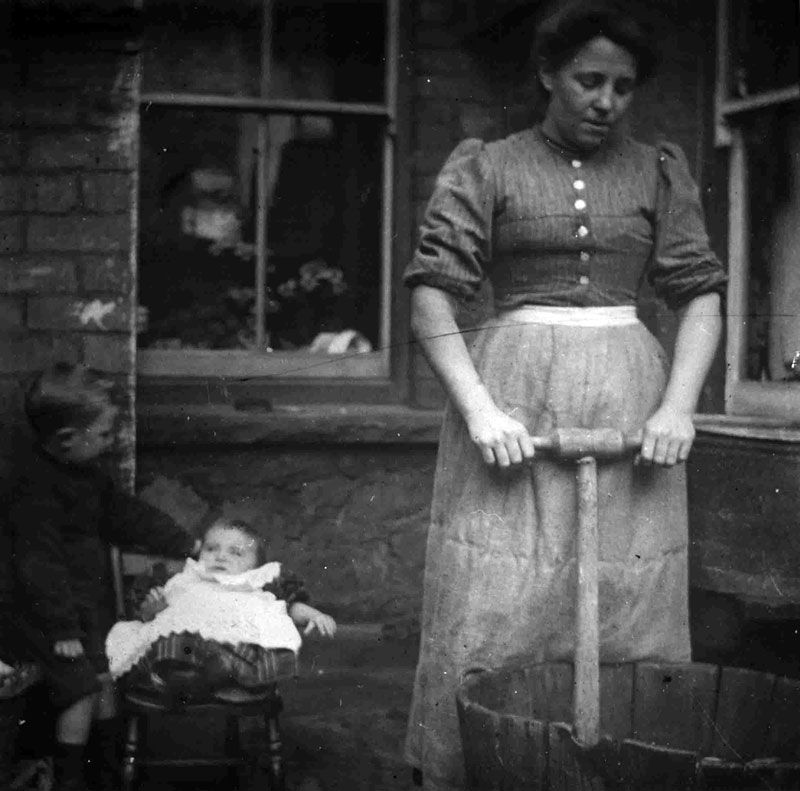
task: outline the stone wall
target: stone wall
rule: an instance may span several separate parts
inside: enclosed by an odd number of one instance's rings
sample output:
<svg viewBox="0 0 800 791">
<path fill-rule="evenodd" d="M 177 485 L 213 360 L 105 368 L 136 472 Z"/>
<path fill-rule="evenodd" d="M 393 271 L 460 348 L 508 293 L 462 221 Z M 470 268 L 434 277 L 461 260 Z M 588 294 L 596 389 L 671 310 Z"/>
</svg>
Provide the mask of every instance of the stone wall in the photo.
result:
<svg viewBox="0 0 800 791">
<path fill-rule="evenodd" d="M 29 373 L 58 360 L 80 361 L 112 374 L 120 381 L 125 418 L 120 423 L 120 453 L 115 467 L 125 484 L 133 484 L 134 288 L 131 255 L 134 226 L 133 204 L 138 118 L 136 99 L 139 60 L 124 36 L 93 26 L 71 14 L 55 20 L 21 4 L 6 20 L 11 35 L 0 51 L 1 97 L 0 109 L 0 328 L 0 389 L 4 426 L 9 426 L 18 416 L 20 384 Z M 4 440 L 7 446 L 12 432 L 5 431 Z"/>
<path fill-rule="evenodd" d="M 314 603 L 343 621 L 371 621 L 413 623 L 421 605 L 421 580 L 435 452 L 431 445 L 349 445 L 224 448 L 212 450 L 142 450 L 138 456 L 139 484 L 144 498 L 168 511 L 185 524 L 196 524 L 211 509 L 247 518 L 267 537 L 270 559 L 279 560 L 305 579 Z"/>
</svg>

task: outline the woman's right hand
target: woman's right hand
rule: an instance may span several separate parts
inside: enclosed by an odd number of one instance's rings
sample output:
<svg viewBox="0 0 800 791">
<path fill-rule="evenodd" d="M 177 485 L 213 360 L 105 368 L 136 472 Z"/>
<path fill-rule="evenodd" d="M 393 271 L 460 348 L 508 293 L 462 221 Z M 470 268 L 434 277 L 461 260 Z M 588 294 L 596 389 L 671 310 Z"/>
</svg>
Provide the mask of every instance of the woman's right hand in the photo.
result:
<svg viewBox="0 0 800 791">
<path fill-rule="evenodd" d="M 525 426 L 492 404 L 485 407 L 466 418 L 467 427 L 472 440 L 478 448 L 487 465 L 496 465 L 501 468 L 507 468 L 513 465 L 518 465 L 533 458 L 535 454 L 533 441 Z"/>
</svg>

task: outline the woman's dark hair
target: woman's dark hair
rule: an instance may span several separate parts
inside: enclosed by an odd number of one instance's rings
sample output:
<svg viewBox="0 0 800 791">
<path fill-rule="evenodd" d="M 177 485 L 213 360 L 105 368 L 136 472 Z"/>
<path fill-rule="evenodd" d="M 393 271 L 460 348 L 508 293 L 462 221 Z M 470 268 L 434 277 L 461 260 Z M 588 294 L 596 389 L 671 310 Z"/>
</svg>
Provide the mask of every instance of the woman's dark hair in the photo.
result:
<svg viewBox="0 0 800 791">
<path fill-rule="evenodd" d="M 636 62 L 638 83 L 645 82 L 654 74 L 658 59 L 650 28 L 629 6 L 616 0 L 572 0 L 546 17 L 538 26 L 534 44 L 537 65 L 543 65 L 552 70 L 557 70 L 570 60 L 583 46 L 596 37 L 604 37 L 630 52 Z"/>
</svg>

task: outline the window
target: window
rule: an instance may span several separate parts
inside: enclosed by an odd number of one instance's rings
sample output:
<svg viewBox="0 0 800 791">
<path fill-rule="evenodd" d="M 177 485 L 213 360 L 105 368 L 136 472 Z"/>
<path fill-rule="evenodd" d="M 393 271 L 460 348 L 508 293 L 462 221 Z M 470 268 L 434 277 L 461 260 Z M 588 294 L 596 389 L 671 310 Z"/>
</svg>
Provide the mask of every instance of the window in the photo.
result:
<svg viewBox="0 0 800 791">
<path fill-rule="evenodd" d="M 139 299 L 149 310 L 149 327 L 140 338 L 139 373 L 155 376 L 387 377 L 389 369 L 390 297 L 398 0 L 232 0 L 226 3 L 147 0 L 140 122 L 139 225 L 138 231 Z"/>
<path fill-rule="evenodd" d="M 730 277 L 727 324 L 726 410 L 733 414 L 768 415 L 796 421 L 800 414 L 800 267 L 796 253 L 800 248 L 800 61 L 797 54 L 800 37 L 800 3 L 796 0 L 718 0 L 718 61 L 716 99 L 716 144 L 729 147 L 729 251 Z"/>
</svg>

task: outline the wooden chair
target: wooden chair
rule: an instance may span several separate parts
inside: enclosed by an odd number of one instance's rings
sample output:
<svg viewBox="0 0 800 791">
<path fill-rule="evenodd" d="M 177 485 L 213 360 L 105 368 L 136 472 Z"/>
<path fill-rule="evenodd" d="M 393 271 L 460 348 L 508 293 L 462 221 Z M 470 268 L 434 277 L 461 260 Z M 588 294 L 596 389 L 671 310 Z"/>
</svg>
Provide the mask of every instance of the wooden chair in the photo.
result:
<svg viewBox="0 0 800 791">
<path fill-rule="evenodd" d="M 283 705 L 276 682 L 260 691 L 235 702 L 205 697 L 199 699 L 183 698 L 179 695 L 157 695 L 133 686 L 122 690 L 121 701 L 126 730 L 122 762 L 122 791 L 134 791 L 141 767 L 156 767 L 226 766 L 238 768 L 239 786 L 248 765 L 261 762 L 269 791 L 285 791 L 285 781 L 282 742 L 279 718 Z M 184 717 L 189 720 L 211 714 L 225 721 L 225 749 L 223 755 L 212 757 L 165 758 L 154 755 L 148 744 L 148 721 L 154 716 Z M 242 750 L 240 722 L 243 717 L 258 718 L 263 722 L 264 749 L 256 757 Z M 122 556 L 115 548 L 112 552 L 112 559 L 118 614 L 122 617 L 134 607 L 125 594 Z M 276 681 L 296 678 L 297 668 L 294 658 L 290 664 L 276 672 Z M 154 582 L 152 574 L 141 579 L 143 591 L 149 589 Z"/>
<path fill-rule="evenodd" d="M 123 693 L 123 707 L 126 720 L 126 736 L 123 754 L 122 777 L 122 791 L 133 791 L 136 785 L 139 769 L 144 766 L 177 767 L 200 766 L 226 766 L 238 768 L 239 788 L 246 769 L 255 759 L 242 750 L 240 728 L 241 717 L 255 717 L 263 719 L 265 748 L 255 760 L 260 760 L 267 779 L 266 788 L 270 791 L 285 791 L 285 783 L 279 715 L 282 709 L 282 701 L 276 684 L 272 684 L 267 690 L 242 701 L 232 702 L 212 701 L 184 702 L 177 699 L 161 700 L 133 689 Z M 192 718 L 211 714 L 225 719 L 225 750 L 223 755 L 212 757 L 156 757 L 148 750 L 147 729 L 149 718 L 154 715 Z"/>
<path fill-rule="evenodd" d="M 19 725 L 25 709 L 25 696 L 29 689 L 39 682 L 42 676 L 40 667 L 34 663 L 24 663 L 15 666 L 14 673 L 0 679 L 0 788 L 21 787 L 30 780 L 46 765 L 43 759 L 34 759 L 19 763 L 17 759 L 17 738 L 19 731 Z"/>
</svg>

